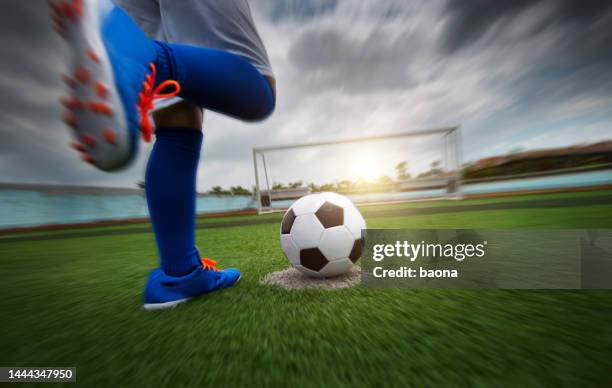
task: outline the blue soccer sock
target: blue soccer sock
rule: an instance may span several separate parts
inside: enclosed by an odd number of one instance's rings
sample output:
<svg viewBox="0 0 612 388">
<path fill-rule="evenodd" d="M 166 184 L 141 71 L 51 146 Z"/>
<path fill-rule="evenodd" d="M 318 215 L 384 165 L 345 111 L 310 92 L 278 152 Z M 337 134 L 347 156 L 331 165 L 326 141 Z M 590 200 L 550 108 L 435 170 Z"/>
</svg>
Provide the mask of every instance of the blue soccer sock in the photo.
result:
<svg viewBox="0 0 612 388">
<path fill-rule="evenodd" d="M 156 132 L 156 140 L 148 162 L 145 178 L 145 190 L 150 217 L 155 235 L 160 257 L 160 267 L 168 276 L 181 276 L 187 274 L 200 265 L 200 257 L 195 244 L 195 216 L 196 176 L 203 136 L 201 131 L 195 129 L 178 127 L 157 127 Z"/>
<path fill-rule="evenodd" d="M 181 87 L 180 97 L 204 108 L 246 121 L 253 121 L 262 120 L 273 112 L 275 105 L 275 95 L 267 79 L 251 64 L 237 55 L 221 50 L 160 42 L 155 42 L 157 53 L 156 66 L 158 70 L 157 75 L 157 84 L 169 79 L 177 80 Z"/>
</svg>

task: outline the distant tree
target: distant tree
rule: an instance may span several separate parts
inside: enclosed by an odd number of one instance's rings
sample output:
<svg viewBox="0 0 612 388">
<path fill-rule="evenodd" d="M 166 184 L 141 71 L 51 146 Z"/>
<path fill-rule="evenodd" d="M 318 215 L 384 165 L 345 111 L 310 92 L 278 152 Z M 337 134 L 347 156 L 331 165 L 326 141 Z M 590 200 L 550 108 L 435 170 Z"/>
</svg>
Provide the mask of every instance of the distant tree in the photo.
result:
<svg viewBox="0 0 612 388">
<path fill-rule="evenodd" d="M 225 194 L 228 192 L 224 190 L 223 189 L 221 186 L 213 186 L 209 191 L 210 194 L 221 195 Z"/>
<path fill-rule="evenodd" d="M 431 162 L 429 170 L 418 175 L 419 178 L 423 178 L 442 175 L 444 171 L 440 168 L 441 162 L 439 160 Z"/>
<path fill-rule="evenodd" d="M 288 188 L 283 184 L 278 182 L 274 182 L 272 186 L 272 190 L 279 190 Z"/>
<path fill-rule="evenodd" d="M 430 167 L 431 165 L 430 174 L 431 176 L 440 175 L 444 172 L 443 171 L 440 167 L 441 165 L 441 161 L 437 160 L 432 162 L 431 161 Z"/>
<path fill-rule="evenodd" d="M 230 188 L 230 192 L 235 195 L 251 195 L 252 193 L 247 189 L 239 185 L 237 186 L 231 186 Z"/>
<path fill-rule="evenodd" d="M 382 175 L 376 179 L 376 183 L 382 185 L 389 185 L 393 183 L 393 182 L 392 178 L 386 175 Z"/>
<path fill-rule="evenodd" d="M 318 186 L 314 183 L 310 183 L 306 186 L 311 189 L 312 192 L 316 192 L 321 191 L 319 186 Z"/>
<path fill-rule="evenodd" d="M 220 186 L 213 186 L 209 191 L 209 193 L 217 194 L 222 192 L 222 187 Z"/>
<path fill-rule="evenodd" d="M 301 181 L 291 182 L 288 185 L 289 188 L 299 188 L 303 186 L 303 181 L 299 180 Z"/>
<path fill-rule="evenodd" d="M 398 181 L 399 180 L 403 180 L 410 179 L 411 176 L 408 171 L 408 165 L 407 161 L 403 161 L 399 163 L 395 166 L 395 168 Z"/>
<path fill-rule="evenodd" d="M 350 191 L 353 186 L 353 182 L 349 180 L 342 180 L 336 184 L 337 190 L 341 192 L 345 192 Z"/>
</svg>

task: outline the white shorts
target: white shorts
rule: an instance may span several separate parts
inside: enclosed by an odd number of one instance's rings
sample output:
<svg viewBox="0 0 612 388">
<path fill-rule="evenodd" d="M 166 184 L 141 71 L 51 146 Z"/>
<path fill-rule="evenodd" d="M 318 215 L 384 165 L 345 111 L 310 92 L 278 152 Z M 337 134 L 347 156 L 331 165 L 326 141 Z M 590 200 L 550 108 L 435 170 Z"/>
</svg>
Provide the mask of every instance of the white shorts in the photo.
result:
<svg viewBox="0 0 612 388">
<path fill-rule="evenodd" d="M 248 0 L 115 0 L 119 5 L 129 14 L 144 32 L 153 39 L 174 43 L 179 43 L 211 48 L 220 49 L 231 52 L 243 58 L 252 64 L 264 75 L 274 77 L 266 50 L 253 21 Z"/>
<path fill-rule="evenodd" d="M 274 76 L 266 50 L 253 21 L 248 0 L 114 0 L 117 4 L 129 14 L 136 23 L 150 38 L 171 43 L 178 43 L 223 50 L 236 54 L 249 62 L 265 76 Z M 170 105 L 181 100 L 175 98 L 164 101 L 157 108 Z"/>
</svg>

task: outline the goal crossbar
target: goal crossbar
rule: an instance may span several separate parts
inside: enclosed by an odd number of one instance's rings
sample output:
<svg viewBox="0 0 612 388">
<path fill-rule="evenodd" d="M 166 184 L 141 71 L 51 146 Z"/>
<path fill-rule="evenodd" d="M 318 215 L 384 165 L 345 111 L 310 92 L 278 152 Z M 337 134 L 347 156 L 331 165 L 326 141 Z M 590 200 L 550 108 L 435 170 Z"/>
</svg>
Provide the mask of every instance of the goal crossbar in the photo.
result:
<svg viewBox="0 0 612 388">
<path fill-rule="evenodd" d="M 448 127 L 436 128 L 416 131 L 400 132 L 391 133 L 380 135 L 369 136 L 335 140 L 290 144 L 273 146 L 259 147 L 254 147 L 252 151 L 259 153 L 292 149 L 301 148 L 306 148 L 330 145 L 346 144 L 371 141 L 406 137 L 421 136 L 431 134 L 448 134 L 458 129 L 459 126 L 452 126 Z"/>
<path fill-rule="evenodd" d="M 282 151 L 294 149 L 346 144 L 411 137 L 431 135 L 442 135 L 443 149 L 443 158 L 445 167 L 448 167 L 449 162 L 454 164 L 458 170 L 461 165 L 462 153 L 459 132 L 460 125 L 403 132 L 396 132 L 378 135 L 323 141 L 299 143 L 260 147 L 254 147 L 252 150 L 255 178 L 255 198 L 257 206 L 257 210 L 260 215 L 263 211 L 262 196 L 260 185 L 258 164 L 258 156 L 262 159 L 268 197 L 271 203 L 272 197 L 272 192 L 268 178 L 268 174 L 266 162 L 265 153 L 269 152 Z"/>
</svg>

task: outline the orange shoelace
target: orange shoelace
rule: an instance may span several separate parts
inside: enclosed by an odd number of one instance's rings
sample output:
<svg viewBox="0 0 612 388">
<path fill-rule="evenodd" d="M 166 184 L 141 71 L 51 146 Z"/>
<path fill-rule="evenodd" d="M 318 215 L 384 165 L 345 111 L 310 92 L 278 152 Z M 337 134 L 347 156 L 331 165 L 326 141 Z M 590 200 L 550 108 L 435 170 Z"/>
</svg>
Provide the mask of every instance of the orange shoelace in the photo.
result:
<svg viewBox="0 0 612 388">
<path fill-rule="evenodd" d="M 151 74 L 147 74 L 144 82 L 143 83 L 143 90 L 139 93 L 138 108 L 140 113 L 141 129 L 145 141 L 148 142 L 152 139 L 153 127 L 149 117 L 149 113 L 154 107 L 154 100 L 159 99 L 175 97 L 180 91 L 180 86 L 178 82 L 174 80 L 167 80 L 155 87 L 156 69 L 155 65 L 151 62 Z M 175 87 L 173 91 L 166 93 L 161 93 L 162 90 L 171 86 Z"/>
<path fill-rule="evenodd" d="M 216 267 L 217 261 L 206 258 L 201 258 L 202 266 L 203 269 L 215 271 L 220 271 L 220 269 Z"/>
</svg>

